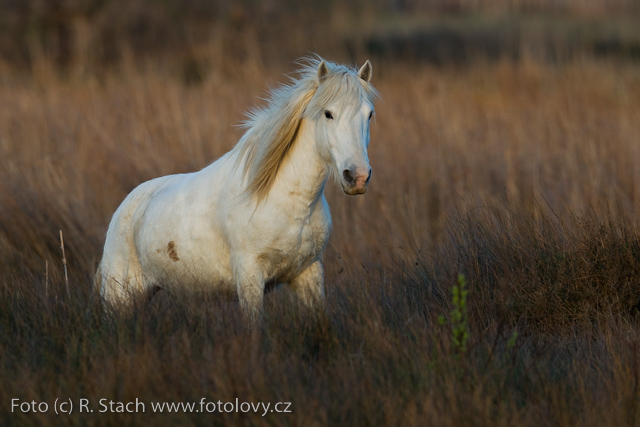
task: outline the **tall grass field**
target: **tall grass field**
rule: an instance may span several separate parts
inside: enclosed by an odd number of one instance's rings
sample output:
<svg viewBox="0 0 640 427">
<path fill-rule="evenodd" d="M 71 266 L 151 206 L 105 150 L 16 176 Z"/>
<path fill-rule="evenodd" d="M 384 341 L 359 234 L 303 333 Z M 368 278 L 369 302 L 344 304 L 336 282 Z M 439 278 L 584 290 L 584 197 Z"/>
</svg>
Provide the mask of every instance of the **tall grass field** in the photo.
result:
<svg viewBox="0 0 640 427">
<path fill-rule="evenodd" d="M 192 15 L 174 15 L 173 1 L 160 8 L 142 0 L 128 4 L 128 16 L 147 19 L 139 33 L 107 26 L 120 3 L 114 0 L 76 11 L 74 2 L 60 2 L 57 13 L 36 8 L 15 12 L 54 17 L 60 25 L 34 20 L 41 30 L 19 31 L 21 21 L 13 19 L 11 38 L 0 41 L 0 424 L 21 426 L 152 425 L 273 425 L 538 426 L 543 425 L 640 426 L 640 69 L 633 43 L 598 54 L 597 43 L 609 23 L 558 48 L 538 52 L 534 21 L 526 21 L 517 49 L 447 61 L 420 60 L 433 39 L 401 35 L 398 16 L 418 29 L 436 22 L 467 22 L 464 2 L 443 1 L 430 8 L 408 5 L 382 20 L 387 2 L 377 2 L 369 13 L 356 1 L 317 14 L 301 6 L 292 13 L 299 18 L 290 38 L 259 22 L 282 11 L 236 7 L 198 12 L 205 2 L 188 1 Z M 327 309 L 317 313 L 306 312 L 285 285 L 265 296 L 265 319 L 256 332 L 245 325 L 237 299 L 210 291 L 162 291 L 135 301 L 133 310 L 118 311 L 103 306 L 93 280 L 111 215 L 133 187 L 156 176 L 200 170 L 233 147 L 242 134 L 243 115 L 296 68 L 294 61 L 312 50 L 333 61 L 359 65 L 369 58 L 373 65 L 373 83 L 381 95 L 372 124 L 369 153 L 373 175 L 366 195 L 347 197 L 333 181 L 326 188 L 334 226 L 325 255 Z M 495 2 L 473 22 L 474 31 L 484 31 L 486 16 L 546 16 L 549 22 L 621 22 L 639 12 L 634 2 L 575 2 L 558 10 L 544 2 Z M 359 15 L 368 32 L 348 32 Z M 418 48 L 402 56 L 397 40 Z M 175 30 L 165 16 L 178 16 L 183 30 Z M 391 52 L 371 45 L 374 39 L 395 47 Z M 203 20 L 220 15 L 206 32 Z M 331 29 L 333 36 L 323 40 L 323 28 Z M 289 23 L 293 15 L 286 15 L 275 23 Z M 323 21 L 312 26 L 310 15 Z"/>
</svg>

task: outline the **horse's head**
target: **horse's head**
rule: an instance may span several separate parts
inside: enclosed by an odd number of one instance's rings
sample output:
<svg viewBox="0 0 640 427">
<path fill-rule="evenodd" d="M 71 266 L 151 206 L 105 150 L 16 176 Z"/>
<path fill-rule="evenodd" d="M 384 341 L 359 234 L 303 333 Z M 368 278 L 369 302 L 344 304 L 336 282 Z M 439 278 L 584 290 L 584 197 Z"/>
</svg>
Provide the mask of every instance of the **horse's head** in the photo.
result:
<svg viewBox="0 0 640 427">
<path fill-rule="evenodd" d="M 314 121 L 317 148 L 320 154 L 332 167 L 346 194 L 353 195 L 365 193 L 371 176 L 371 170 L 367 152 L 370 136 L 370 122 L 374 113 L 373 100 L 377 94 L 369 82 L 372 75 L 372 65 L 367 61 L 357 73 L 343 66 L 339 66 L 321 61 L 317 68 L 318 88 L 310 101 L 306 114 Z"/>
</svg>

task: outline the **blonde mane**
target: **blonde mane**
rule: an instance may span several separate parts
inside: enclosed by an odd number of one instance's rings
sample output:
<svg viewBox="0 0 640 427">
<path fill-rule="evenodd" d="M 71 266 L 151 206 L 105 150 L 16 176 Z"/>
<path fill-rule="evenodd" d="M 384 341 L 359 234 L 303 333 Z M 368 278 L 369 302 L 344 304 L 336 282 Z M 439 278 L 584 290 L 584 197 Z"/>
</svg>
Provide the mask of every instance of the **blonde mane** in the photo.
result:
<svg viewBox="0 0 640 427">
<path fill-rule="evenodd" d="M 307 58 L 298 72 L 299 78 L 291 77 L 290 83 L 271 90 L 266 107 L 252 109 L 243 125 L 247 130 L 236 146 L 239 151 L 238 161 L 240 165 L 244 159 L 244 173 L 248 183 L 246 189 L 247 194 L 254 196 L 260 201 L 266 197 L 274 182 L 280 167 L 297 138 L 297 132 L 304 117 L 314 119 L 321 116 L 327 104 L 336 100 L 347 103 L 349 100 L 365 98 L 372 103 L 377 94 L 376 90 L 367 82 L 358 77 L 357 71 L 342 65 L 336 65 L 318 58 Z M 319 79 L 318 68 L 323 61 L 327 65 L 328 73 Z"/>
</svg>

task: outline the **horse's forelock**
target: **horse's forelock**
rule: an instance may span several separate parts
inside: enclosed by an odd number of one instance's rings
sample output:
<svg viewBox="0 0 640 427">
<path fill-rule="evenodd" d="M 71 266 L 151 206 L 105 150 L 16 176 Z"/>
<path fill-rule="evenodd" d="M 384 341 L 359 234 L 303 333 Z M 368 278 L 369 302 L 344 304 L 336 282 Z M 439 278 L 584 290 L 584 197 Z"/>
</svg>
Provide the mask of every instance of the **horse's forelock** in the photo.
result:
<svg viewBox="0 0 640 427">
<path fill-rule="evenodd" d="M 335 66 L 340 68 L 335 69 L 325 78 L 318 88 L 314 96 L 311 100 L 305 111 L 305 117 L 317 117 L 322 114 L 327 105 L 337 102 L 342 108 L 350 106 L 347 104 L 359 105 L 363 98 L 372 104 L 377 95 L 377 91 L 367 82 L 358 77 L 355 71 L 343 66 Z"/>
</svg>

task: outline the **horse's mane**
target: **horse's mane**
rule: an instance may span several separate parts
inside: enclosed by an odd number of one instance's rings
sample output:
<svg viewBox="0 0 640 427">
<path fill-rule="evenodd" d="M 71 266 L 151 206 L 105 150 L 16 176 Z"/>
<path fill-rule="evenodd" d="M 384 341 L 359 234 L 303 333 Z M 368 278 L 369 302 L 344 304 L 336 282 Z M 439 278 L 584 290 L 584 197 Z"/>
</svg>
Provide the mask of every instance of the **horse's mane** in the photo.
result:
<svg viewBox="0 0 640 427">
<path fill-rule="evenodd" d="M 239 151 L 238 161 L 241 165 L 244 158 L 244 173 L 248 183 L 246 189 L 247 193 L 262 200 L 266 197 L 274 182 L 280 166 L 296 140 L 298 130 L 302 119 L 307 117 L 316 118 L 322 114 L 325 106 L 342 94 L 344 102 L 355 97 L 364 97 L 371 102 L 378 94 L 371 85 L 358 77 L 357 71 L 344 66 L 324 61 L 329 71 L 319 80 L 318 68 L 323 61 L 321 57 L 305 58 L 298 72 L 299 78 L 290 77 L 290 83 L 271 90 L 265 107 L 252 109 L 247 115 L 247 120 L 242 124 L 247 130 L 236 146 Z"/>
</svg>

